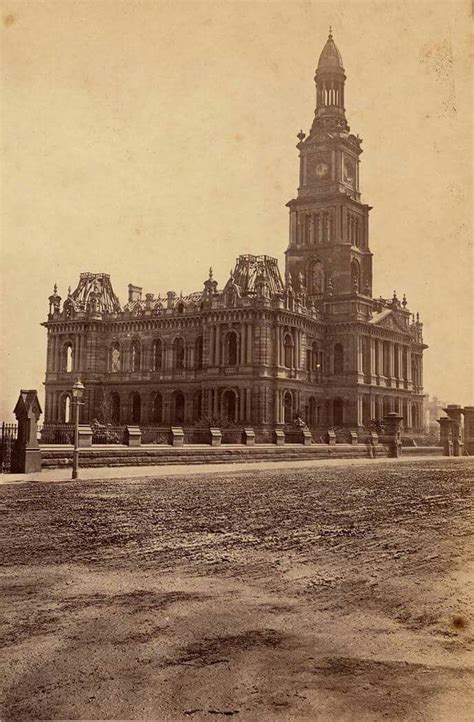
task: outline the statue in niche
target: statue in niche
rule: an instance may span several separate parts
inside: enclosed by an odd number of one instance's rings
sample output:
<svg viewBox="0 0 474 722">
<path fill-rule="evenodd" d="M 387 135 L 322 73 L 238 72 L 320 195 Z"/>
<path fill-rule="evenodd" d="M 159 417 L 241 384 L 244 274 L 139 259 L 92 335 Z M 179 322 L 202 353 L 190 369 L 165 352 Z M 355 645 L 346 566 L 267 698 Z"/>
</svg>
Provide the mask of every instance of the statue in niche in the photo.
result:
<svg viewBox="0 0 474 722">
<path fill-rule="evenodd" d="M 116 372 L 120 371 L 120 351 L 116 346 L 112 351 L 112 372 Z"/>
<path fill-rule="evenodd" d="M 324 289 L 324 272 L 321 261 L 318 261 L 313 264 L 312 268 L 311 277 L 311 289 L 313 294 L 322 294 Z"/>
</svg>

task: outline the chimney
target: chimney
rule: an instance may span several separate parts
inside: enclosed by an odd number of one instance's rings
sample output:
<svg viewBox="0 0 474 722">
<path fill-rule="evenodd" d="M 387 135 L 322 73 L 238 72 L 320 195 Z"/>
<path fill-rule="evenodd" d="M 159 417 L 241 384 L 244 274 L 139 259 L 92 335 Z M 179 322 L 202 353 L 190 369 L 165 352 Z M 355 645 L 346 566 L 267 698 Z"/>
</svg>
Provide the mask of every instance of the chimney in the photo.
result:
<svg viewBox="0 0 474 722">
<path fill-rule="evenodd" d="M 129 283 L 128 288 L 128 300 L 129 302 L 133 302 L 139 300 L 141 300 L 142 291 L 142 287 L 139 287 Z"/>
</svg>

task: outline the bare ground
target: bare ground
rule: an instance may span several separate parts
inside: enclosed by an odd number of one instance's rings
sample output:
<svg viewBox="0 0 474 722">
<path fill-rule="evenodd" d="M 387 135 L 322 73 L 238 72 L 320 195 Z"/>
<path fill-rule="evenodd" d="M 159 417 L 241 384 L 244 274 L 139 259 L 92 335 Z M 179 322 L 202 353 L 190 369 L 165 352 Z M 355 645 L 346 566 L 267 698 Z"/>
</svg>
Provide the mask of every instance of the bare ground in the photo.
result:
<svg viewBox="0 0 474 722">
<path fill-rule="evenodd" d="M 249 471 L 237 466 L 233 474 L 94 482 L 7 485 L 0 488 L 3 604 L 2 632 L 1 715 L 4 720 L 53 719 L 116 719 L 195 720 L 231 717 L 241 720 L 468 720 L 472 704 L 472 622 L 468 551 L 473 460 L 433 460 L 410 463 L 288 470 Z"/>
</svg>

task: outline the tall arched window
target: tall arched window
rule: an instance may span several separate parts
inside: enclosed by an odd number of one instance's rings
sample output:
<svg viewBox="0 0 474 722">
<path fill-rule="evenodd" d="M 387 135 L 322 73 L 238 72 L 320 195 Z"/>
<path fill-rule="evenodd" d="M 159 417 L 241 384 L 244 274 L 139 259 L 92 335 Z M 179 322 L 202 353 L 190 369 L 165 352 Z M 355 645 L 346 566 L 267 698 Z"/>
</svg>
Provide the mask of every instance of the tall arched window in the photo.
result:
<svg viewBox="0 0 474 722">
<path fill-rule="evenodd" d="M 179 391 L 175 391 L 173 395 L 173 406 L 172 410 L 173 416 L 173 423 L 183 423 L 185 419 L 185 401 L 184 394 Z"/>
<path fill-rule="evenodd" d="M 227 334 L 227 363 L 229 366 L 233 366 L 237 365 L 237 351 L 238 347 L 237 338 L 237 334 L 233 331 Z"/>
<path fill-rule="evenodd" d="M 158 338 L 153 341 L 152 350 L 152 371 L 158 371 L 162 369 L 163 351 L 163 347 L 161 339 Z"/>
<path fill-rule="evenodd" d="M 311 359 L 312 371 L 316 373 L 320 372 L 319 363 L 319 351 L 317 342 L 313 342 L 312 344 L 311 355 Z"/>
<path fill-rule="evenodd" d="M 113 424 L 120 424 L 120 398 L 119 393 L 113 392 L 110 397 L 110 408 L 111 420 Z"/>
<path fill-rule="evenodd" d="M 139 392 L 133 392 L 131 395 L 131 422 L 134 424 L 139 424 L 141 420 L 141 398 Z"/>
<path fill-rule="evenodd" d="M 70 342 L 64 346 L 63 351 L 63 370 L 68 373 L 73 371 L 74 355 L 73 348 L 73 344 Z"/>
<path fill-rule="evenodd" d="M 344 401 L 340 398 L 336 398 L 333 402 L 333 423 L 335 427 L 339 427 L 343 425 L 344 421 Z"/>
<path fill-rule="evenodd" d="M 342 374 L 344 371 L 344 352 L 342 344 L 335 344 L 334 349 L 334 374 Z"/>
<path fill-rule="evenodd" d="M 72 423 L 72 403 L 70 395 L 66 395 L 63 399 L 63 419 L 64 423 Z"/>
<path fill-rule="evenodd" d="M 352 290 L 355 292 L 360 293 L 360 266 L 359 262 L 354 258 L 351 264 Z"/>
<path fill-rule="evenodd" d="M 158 392 L 153 396 L 152 417 L 152 421 L 156 423 L 162 423 L 162 395 Z"/>
<path fill-rule="evenodd" d="M 293 368 L 293 340 L 291 334 L 287 333 L 284 338 L 284 364 L 286 368 Z"/>
<path fill-rule="evenodd" d="M 114 373 L 120 372 L 121 368 L 121 355 L 120 346 L 118 343 L 114 343 L 111 348 L 110 364 L 111 372 Z"/>
<path fill-rule="evenodd" d="M 131 360 L 130 367 L 132 372 L 139 372 L 141 365 L 141 349 L 139 341 L 133 341 L 131 345 Z"/>
<path fill-rule="evenodd" d="M 199 390 L 194 393 L 193 398 L 193 421 L 200 421 L 202 417 L 202 392 L 203 391 Z"/>
<path fill-rule="evenodd" d="M 222 397 L 222 414 L 225 419 L 233 423 L 237 421 L 237 398 L 235 393 L 232 389 L 227 389 L 224 393 Z"/>
<path fill-rule="evenodd" d="M 284 410 L 284 420 L 285 424 L 291 424 L 293 420 L 294 413 L 293 412 L 293 397 L 290 391 L 286 391 L 283 398 Z"/>
<path fill-rule="evenodd" d="M 185 365 L 185 350 L 184 339 L 181 337 L 177 337 L 174 342 L 174 347 L 175 369 L 184 369 Z"/>
<path fill-rule="evenodd" d="M 203 365 L 203 339 L 201 335 L 196 339 L 195 346 L 195 369 L 201 369 Z"/>
</svg>

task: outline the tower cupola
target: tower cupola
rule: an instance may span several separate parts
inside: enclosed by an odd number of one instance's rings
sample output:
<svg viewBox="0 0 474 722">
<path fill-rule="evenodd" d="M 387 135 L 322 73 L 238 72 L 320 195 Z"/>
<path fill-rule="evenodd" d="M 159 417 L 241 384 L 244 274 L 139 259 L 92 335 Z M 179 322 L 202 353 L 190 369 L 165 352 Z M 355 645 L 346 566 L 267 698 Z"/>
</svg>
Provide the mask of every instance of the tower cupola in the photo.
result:
<svg viewBox="0 0 474 722">
<path fill-rule="evenodd" d="M 313 123 L 313 128 L 320 127 L 349 130 L 345 117 L 344 98 L 344 86 L 346 78 L 341 55 L 333 39 L 331 27 L 328 38 L 321 53 L 315 75 L 316 91 L 316 102 L 315 119 Z"/>
</svg>

